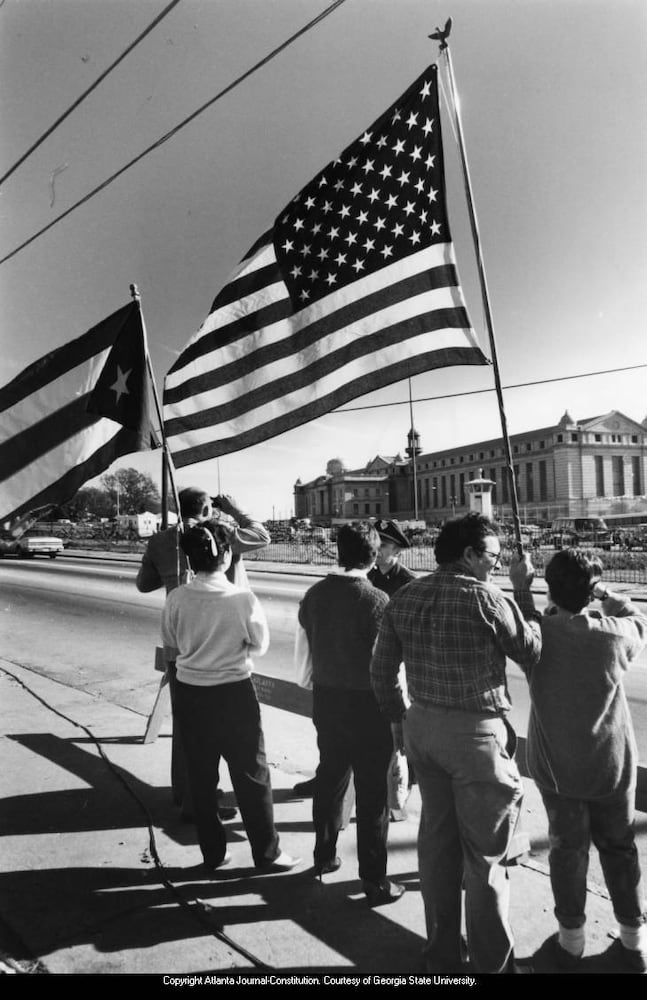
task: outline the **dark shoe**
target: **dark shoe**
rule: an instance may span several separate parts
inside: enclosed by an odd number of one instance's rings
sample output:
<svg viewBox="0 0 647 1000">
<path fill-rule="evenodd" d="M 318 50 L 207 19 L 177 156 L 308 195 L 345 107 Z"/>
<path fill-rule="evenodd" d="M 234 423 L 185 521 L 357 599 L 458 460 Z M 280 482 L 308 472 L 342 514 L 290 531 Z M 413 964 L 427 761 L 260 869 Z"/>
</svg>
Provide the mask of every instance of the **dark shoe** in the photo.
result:
<svg viewBox="0 0 647 1000">
<path fill-rule="evenodd" d="M 581 968 L 581 958 L 574 955 L 561 946 L 559 942 L 559 936 L 557 933 L 548 940 L 550 960 L 558 970 L 566 972 L 574 972 Z"/>
<path fill-rule="evenodd" d="M 256 866 L 257 870 L 264 873 L 281 872 L 291 871 L 301 863 L 302 858 L 293 858 L 283 850 L 274 861 Z"/>
<path fill-rule="evenodd" d="M 398 883 L 392 882 L 385 878 L 377 884 L 366 880 L 362 881 L 363 890 L 365 892 L 368 904 L 371 907 L 388 904 L 396 901 L 404 894 L 406 890 L 404 885 Z"/>
<path fill-rule="evenodd" d="M 511 957 L 507 964 L 507 965 L 503 972 L 507 974 L 532 974 L 536 971 L 533 966 L 529 964 L 527 960 L 520 961 Z"/>
<path fill-rule="evenodd" d="M 321 879 L 323 875 L 332 873 L 340 869 L 342 862 L 338 856 L 336 856 L 323 863 L 319 864 L 315 862 L 314 871 L 317 878 Z"/>
<path fill-rule="evenodd" d="M 315 777 L 306 781 L 296 783 L 292 789 L 292 794 L 302 797 L 312 797 L 314 793 Z"/>
<path fill-rule="evenodd" d="M 613 942 L 609 949 L 605 953 L 605 959 L 614 965 L 614 971 L 620 971 L 641 974 L 647 974 L 647 957 L 644 952 L 626 948 L 618 937 Z"/>
<path fill-rule="evenodd" d="M 390 822 L 401 822 L 407 820 L 407 815 L 406 810 L 402 809 L 390 809 Z"/>
</svg>

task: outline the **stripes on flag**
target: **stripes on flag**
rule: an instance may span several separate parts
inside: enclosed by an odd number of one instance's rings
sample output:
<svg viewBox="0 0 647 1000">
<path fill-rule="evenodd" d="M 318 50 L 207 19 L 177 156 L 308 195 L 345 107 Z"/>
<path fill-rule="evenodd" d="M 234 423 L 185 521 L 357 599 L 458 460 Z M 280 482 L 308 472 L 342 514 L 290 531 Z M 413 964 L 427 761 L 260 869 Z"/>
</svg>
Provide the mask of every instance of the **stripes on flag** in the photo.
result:
<svg viewBox="0 0 647 1000">
<path fill-rule="evenodd" d="M 215 301 L 209 315 L 166 376 L 164 392 L 165 434 L 176 466 L 181 467 L 246 448 L 325 414 L 352 399 L 424 371 L 454 365 L 487 363 L 468 319 L 456 269 L 446 214 L 436 73 L 432 65 L 375 124 L 313 180 L 279 215 L 272 230 L 259 239 Z"/>
<path fill-rule="evenodd" d="M 62 504 L 71 498 L 83 484 L 108 468 L 117 457 L 151 447 L 143 328 L 138 304 L 133 301 L 84 334 L 33 363 L 0 391 L 0 518 L 7 520 L 41 507 Z M 105 385 L 98 412 L 95 393 Z M 97 416 L 97 412 L 110 413 L 110 417 Z"/>
</svg>

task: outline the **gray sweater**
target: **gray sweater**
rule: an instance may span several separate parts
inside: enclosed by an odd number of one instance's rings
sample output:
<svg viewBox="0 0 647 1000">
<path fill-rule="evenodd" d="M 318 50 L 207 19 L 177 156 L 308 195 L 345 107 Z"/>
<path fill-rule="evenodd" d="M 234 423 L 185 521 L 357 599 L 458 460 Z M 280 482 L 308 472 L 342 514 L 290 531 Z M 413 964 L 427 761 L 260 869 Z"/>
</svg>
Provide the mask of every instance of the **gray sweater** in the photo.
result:
<svg viewBox="0 0 647 1000">
<path fill-rule="evenodd" d="M 542 654 L 537 666 L 525 668 L 530 687 L 531 707 L 528 729 L 527 761 L 530 775 L 539 786 L 568 797 L 584 799 L 600 799 L 613 793 L 629 790 L 636 781 L 637 750 L 631 718 L 622 681 L 625 673 L 647 642 L 647 618 L 627 599 L 614 594 L 603 601 L 604 614 L 586 609 L 575 615 L 561 609 L 542 618 Z"/>
</svg>

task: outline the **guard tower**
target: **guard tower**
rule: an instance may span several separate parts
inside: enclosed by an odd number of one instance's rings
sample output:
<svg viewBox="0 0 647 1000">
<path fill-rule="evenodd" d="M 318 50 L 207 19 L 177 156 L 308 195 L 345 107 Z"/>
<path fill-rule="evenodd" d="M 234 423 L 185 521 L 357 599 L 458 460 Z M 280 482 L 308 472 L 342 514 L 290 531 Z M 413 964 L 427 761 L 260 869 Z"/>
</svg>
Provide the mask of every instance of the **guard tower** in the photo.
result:
<svg viewBox="0 0 647 1000">
<path fill-rule="evenodd" d="M 476 512 L 492 519 L 492 489 L 495 484 L 493 480 L 487 479 L 483 477 L 483 469 L 479 469 L 479 473 L 478 477 L 464 484 L 468 494 L 470 512 Z"/>
</svg>

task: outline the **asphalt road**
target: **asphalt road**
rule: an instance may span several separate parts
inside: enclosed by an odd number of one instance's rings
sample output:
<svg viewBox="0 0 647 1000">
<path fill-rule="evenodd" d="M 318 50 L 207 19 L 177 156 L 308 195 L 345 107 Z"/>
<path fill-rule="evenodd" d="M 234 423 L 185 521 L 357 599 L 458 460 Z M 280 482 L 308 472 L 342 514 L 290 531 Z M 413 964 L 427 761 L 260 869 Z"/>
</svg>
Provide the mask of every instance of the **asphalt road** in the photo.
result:
<svg viewBox="0 0 647 1000">
<path fill-rule="evenodd" d="M 134 583 L 138 563 L 105 562 L 67 557 L 63 560 L 1 560 L 0 565 L 0 632 L 3 654 L 8 660 L 136 711 L 147 717 L 152 709 L 159 686 L 160 674 L 154 671 L 154 650 L 159 640 L 160 615 L 164 600 L 164 593 L 139 594 Z M 254 663 L 259 673 L 291 680 L 293 646 L 298 600 L 313 581 L 312 576 L 258 571 L 248 565 L 251 584 L 266 610 L 271 632 L 270 651 Z M 647 764 L 647 650 L 628 674 L 625 684 L 632 710 L 641 763 Z M 528 708 L 527 685 L 520 668 L 510 662 L 508 673 L 513 709 L 511 721 L 520 736 L 526 733 Z M 543 594 L 538 594 L 536 602 L 540 609 L 546 603 Z"/>
</svg>

